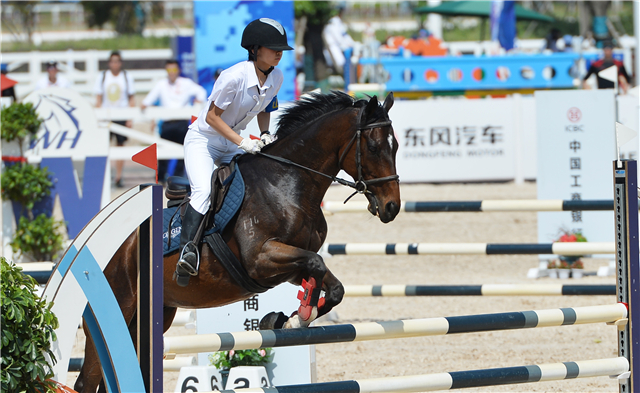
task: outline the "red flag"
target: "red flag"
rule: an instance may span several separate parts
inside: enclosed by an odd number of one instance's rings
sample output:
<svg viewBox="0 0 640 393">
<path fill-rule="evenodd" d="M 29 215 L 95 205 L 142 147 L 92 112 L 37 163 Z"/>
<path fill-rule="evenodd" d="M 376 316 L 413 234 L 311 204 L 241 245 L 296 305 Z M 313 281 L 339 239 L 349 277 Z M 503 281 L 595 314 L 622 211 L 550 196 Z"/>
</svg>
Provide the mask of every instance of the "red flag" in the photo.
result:
<svg viewBox="0 0 640 393">
<path fill-rule="evenodd" d="M 193 116 L 192 114 L 191 119 L 191 124 L 195 122 L 198 118 L 197 116 Z"/>
<path fill-rule="evenodd" d="M 7 77 L 3 74 L 0 77 L 0 89 L 3 90 L 10 88 L 17 84 L 18 82 Z"/>
<path fill-rule="evenodd" d="M 157 149 L 157 145 L 154 143 L 148 147 L 131 157 L 133 161 L 150 168 L 156 171 L 156 183 L 158 183 L 158 172 Z"/>
</svg>

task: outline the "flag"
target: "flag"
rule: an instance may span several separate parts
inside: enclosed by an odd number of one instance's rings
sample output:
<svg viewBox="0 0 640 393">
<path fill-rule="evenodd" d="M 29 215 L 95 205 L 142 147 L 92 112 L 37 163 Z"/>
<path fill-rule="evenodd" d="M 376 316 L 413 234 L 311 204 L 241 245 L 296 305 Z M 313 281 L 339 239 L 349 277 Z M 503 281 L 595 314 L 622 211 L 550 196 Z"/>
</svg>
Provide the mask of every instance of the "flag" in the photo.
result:
<svg viewBox="0 0 640 393">
<path fill-rule="evenodd" d="M 625 144 L 630 141 L 639 134 L 634 130 L 616 121 L 616 137 L 618 144 L 618 149 Z"/>
<path fill-rule="evenodd" d="M 148 147 L 131 157 L 134 162 L 135 162 L 150 168 L 156 172 L 156 183 L 158 183 L 158 172 L 157 149 L 157 145 L 154 143 Z"/>
<path fill-rule="evenodd" d="M 492 5 L 490 18 L 491 24 L 492 41 L 499 41 L 500 45 L 506 50 L 513 49 L 516 33 L 515 1 L 511 0 L 493 0 Z"/>
<path fill-rule="evenodd" d="M 598 71 L 598 76 L 603 79 L 616 83 L 617 78 L 618 74 L 617 66 L 613 64 L 613 66 L 607 68 L 599 72 Z"/>
</svg>

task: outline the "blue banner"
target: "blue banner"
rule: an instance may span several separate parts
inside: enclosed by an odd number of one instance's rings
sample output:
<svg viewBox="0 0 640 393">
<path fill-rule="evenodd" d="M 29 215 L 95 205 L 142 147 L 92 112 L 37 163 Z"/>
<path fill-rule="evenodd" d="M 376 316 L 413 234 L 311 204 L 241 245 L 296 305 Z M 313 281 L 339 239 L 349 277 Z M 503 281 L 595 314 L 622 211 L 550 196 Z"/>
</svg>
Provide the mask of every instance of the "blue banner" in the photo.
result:
<svg viewBox="0 0 640 393">
<path fill-rule="evenodd" d="M 294 14 L 293 1 L 195 1 L 194 6 L 196 67 L 198 74 L 198 81 L 210 94 L 217 73 L 239 62 L 247 60 L 247 51 L 240 46 L 242 33 L 247 24 L 256 19 L 264 17 L 273 19 L 282 24 L 286 31 L 289 45 L 294 48 Z M 284 75 L 284 81 L 278 96 L 280 101 L 292 101 L 295 97 L 295 71 L 293 51 L 284 51 L 278 68 L 282 70 Z"/>
</svg>

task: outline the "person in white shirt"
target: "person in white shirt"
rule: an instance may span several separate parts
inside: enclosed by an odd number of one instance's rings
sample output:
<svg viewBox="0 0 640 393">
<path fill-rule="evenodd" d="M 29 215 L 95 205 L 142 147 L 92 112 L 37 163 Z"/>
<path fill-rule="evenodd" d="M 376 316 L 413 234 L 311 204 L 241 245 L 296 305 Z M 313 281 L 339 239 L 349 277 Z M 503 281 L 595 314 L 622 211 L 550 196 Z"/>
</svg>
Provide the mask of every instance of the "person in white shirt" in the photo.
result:
<svg viewBox="0 0 640 393">
<path fill-rule="evenodd" d="M 108 69 L 100 73 L 93 88 L 96 95 L 96 107 L 108 107 L 112 108 L 135 107 L 135 91 L 132 76 L 122 69 L 122 59 L 121 54 L 117 51 L 112 51 L 109 57 Z M 116 170 L 115 183 L 116 187 L 123 187 L 122 180 L 122 176 L 124 161 L 116 161 Z M 110 133 L 111 137 L 116 139 L 116 146 L 123 146 L 127 138 L 114 133 Z M 132 128 L 132 120 L 114 121 L 113 123 Z"/>
<path fill-rule="evenodd" d="M 336 71 L 342 75 L 347 58 L 346 60 L 344 53 L 347 49 L 354 47 L 354 41 L 348 33 L 347 25 L 343 21 L 341 17 L 344 12 L 344 7 L 338 7 L 338 14 L 332 17 L 324 28 L 322 34 Z"/>
<path fill-rule="evenodd" d="M 174 60 L 167 60 L 165 67 L 168 77 L 159 81 L 143 100 L 140 107 L 144 111 L 146 107 L 157 104 L 162 107 L 171 108 L 181 108 L 187 106 L 191 106 L 193 102 L 202 102 L 206 101 L 206 90 L 202 87 L 188 78 L 180 77 L 180 69 L 178 61 Z M 189 120 L 164 120 L 161 125 L 160 133 L 160 137 L 176 143 L 183 144 L 189 125 Z M 165 181 L 167 174 L 168 164 L 169 160 L 159 160 L 158 165 L 158 174 L 160 181 Z M 178 160 L 174 173 L 177 176 L 183 176 L 184 168 L 184 160 Z"/>
<path fill-rule="evenodd" d="M 33 90 L 38 90 L 50 87 L 71 88 L 71 83 L 62 75 L 58 75 L 57 62 L 53 61 L 46 62 L 47 75 L 36 82 L 35 89 Z"/>
<path fill-rule="evenodd" d="M 280 61 L 283 51 L 294 49 L 288 45 L 286 33 L 281 24 L 270 18 L 260 18 L 249 23 L 243 31 L 241 46 L 248 51 L 248 60 L 232 66 L 221 73 L 215 83 L 204 109 L 190 126 L 184 142 L 185 158 L 185 166 L 191 189 L 191 198 L 183 218 L 180 245 L 182 249 L 174 277 L 179 285 L 186 286 L 185 278 L 197 274 L 197 244 L 194 244 L 194 238 L 201 222 L 210 205 L 211 177 L 215 166 L 225 163 L 229 163 L 234 156 L 243 152 L 255 154 L 266 144 L 274 141 L 268 130 L 271 111 L 277 109 L 277 94 L 283 82 L 283 72 L 275 67 Z M 240 133 L 254 117 L 257 117 L 258 125 L 261 131 L 261 140 L 240 137 Z"/>
</svg>

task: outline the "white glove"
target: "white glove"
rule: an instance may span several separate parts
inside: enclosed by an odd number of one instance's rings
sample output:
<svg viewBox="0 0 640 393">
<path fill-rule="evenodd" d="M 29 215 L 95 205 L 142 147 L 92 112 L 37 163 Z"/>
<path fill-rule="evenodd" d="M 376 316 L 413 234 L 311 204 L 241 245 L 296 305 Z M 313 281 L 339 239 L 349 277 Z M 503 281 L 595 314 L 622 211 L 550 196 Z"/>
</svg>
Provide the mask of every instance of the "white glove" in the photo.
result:
<svg viewBox="0 0 640 393">
<path fill-rule="evenodd" d="M 267 131 L 263 133 L 262 133 L 260 137 L 265 146 L 277 140 L 277 136 L 276 135 L 272 135 Z"/>
<path fill-rule="evenodd" d="M 253 140 L 249 138 L 244 138 L 238 147 L 248 153 L 255 154 L 261 150 L 264 146 L 264 143 L 260 140 Z"/>
</svg>

